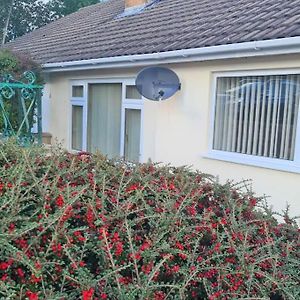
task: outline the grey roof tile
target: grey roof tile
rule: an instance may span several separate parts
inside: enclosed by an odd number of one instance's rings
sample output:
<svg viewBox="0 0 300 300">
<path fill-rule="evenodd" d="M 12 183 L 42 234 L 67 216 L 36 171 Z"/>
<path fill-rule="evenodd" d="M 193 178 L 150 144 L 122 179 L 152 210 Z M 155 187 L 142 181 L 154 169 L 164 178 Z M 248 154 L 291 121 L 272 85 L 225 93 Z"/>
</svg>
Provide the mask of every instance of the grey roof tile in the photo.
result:
<svg viewBox="0 0 300 300">
<path fill-rule="evenodd" d="M 124 0 L 108 0 L 108 1 L 84 8 L 75 13 L 51 23 L 6 45 L 13 49 L 30 53 L 34 59 L 42 63 L 69 61 L 126 55 L 143 54 L 218 45 L 296 36 L 300 36 L 300 0 L 157 0 L 139 13 L 130 16 L 122 17 L 124 9 Z"/>
</svg>

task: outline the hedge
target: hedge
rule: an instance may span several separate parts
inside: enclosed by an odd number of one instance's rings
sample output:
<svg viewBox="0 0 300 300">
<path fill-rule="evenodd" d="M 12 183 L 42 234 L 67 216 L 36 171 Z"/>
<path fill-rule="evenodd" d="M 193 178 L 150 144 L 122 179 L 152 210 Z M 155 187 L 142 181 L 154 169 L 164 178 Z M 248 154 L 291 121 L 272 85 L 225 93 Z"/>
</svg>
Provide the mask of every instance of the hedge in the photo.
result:
<svg viewBox="0 0 300 300">
<path fill-rule="evenodd" d="M 177 168 L 149 163 L 136 165 L 117 160 L 109 160 L 99 154 L 93 155 L 87 153 L 71 154 L 60 149 L 21 148 L 10 142 L 0 146 L 1 177 L 0 182 L 0 299 L 64 299 L 68 300 L 127 299 L 210 299 L 300 299 L 299 230 L 295 222 L 286 216 L 286 223 L 279 224 L 260 198 L 255 197 L 252 193 L 231 182 L 222 185 L 213 177 L 184 167 Z"/>
</svg>

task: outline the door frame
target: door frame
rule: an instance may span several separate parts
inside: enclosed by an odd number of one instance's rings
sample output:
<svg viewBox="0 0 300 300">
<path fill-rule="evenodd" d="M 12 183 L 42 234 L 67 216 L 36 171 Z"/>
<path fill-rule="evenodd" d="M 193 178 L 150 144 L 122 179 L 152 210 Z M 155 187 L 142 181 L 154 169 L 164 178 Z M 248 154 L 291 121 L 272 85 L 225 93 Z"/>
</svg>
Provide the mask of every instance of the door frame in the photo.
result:
<svg viewBox="0 0 300 300">
<path fill-rule="evenodd" d="M 126 87 L 129 86 L 135 85 L 135 79 L 131 77 L 129 78 L 112 78 L 96 79 L 74 80 L 70 80 L 70 100 L 69 137 L 69 148 L 71 151 L 78 152 L 78 150 L 72 149 L 72 106 L 83 106 L 83 118 L 82 139 L 83 143 L 82 147 L 82 151 L 87 151 L 88 111 L 88 101 L 89 97 L 88 93 L 89 85 L 92 84 L 118 83 L 122 85 L 121 117 L 121 121 L 120 148 L 120 157 L 124 158 L 125 136 L 125 117 L 126 109 L 135 109 L 141 111 L 140 138 L 140 145 L 139 162 L 142 162 L 144 158 L 143 155 L 143 146 L 144 118 L 144 98 L 138 99 L 134 99 L 126 98 Z M 83 97 L 72 97 L 72 87 L 78 85 L 83 87 Z"/>
</svg>

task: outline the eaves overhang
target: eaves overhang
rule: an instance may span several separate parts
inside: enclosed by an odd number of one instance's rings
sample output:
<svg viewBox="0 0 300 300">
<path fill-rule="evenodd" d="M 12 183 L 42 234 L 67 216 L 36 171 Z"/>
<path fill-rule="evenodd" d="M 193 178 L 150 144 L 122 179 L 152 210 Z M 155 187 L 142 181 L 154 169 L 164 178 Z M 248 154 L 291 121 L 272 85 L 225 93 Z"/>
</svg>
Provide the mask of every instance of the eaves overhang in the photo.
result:
<svg viewBox="0 0 300 300">
<path fill-rule="evenodd" d="M 84 60 L 61 62 L 43 64 L 43 68 L 45 72 L 58 72 L 87 70 L 98 69 L 118 68 L 137 67 L 161 64 L 179 63 L 227 59 L 264 56 L 291 54 L 295 54 L 300 53 L 300 37 L 292 37 L 290 38 L 285 38 L 269 40 L 257 41 L 215 46 L 199 48 L 177 50 L 157 53 L 121 56 Z"/>
</svg>

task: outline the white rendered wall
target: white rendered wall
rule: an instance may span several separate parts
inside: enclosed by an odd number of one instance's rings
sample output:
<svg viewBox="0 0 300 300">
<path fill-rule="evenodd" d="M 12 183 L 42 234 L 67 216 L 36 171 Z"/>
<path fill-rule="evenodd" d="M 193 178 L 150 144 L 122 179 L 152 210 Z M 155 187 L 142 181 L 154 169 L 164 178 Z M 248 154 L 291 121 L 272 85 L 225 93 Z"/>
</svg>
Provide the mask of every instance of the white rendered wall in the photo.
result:
<svg viewBox="0 0 300 300">
<path fill-rule="evenodd" d="M 300 174 L 293 173 L 221 161 L 205 158 L 208 150 L 210 132 L 212 91 L 211 85 L 214 72 L 233 71 L 288 69 L 300 68 L 300 56 L 282 56 L 279 57 L 240 59 L 202 63 L 188 63 L 168 66 L 177 73 L 182 83 L 182 90 L 171 99 L 160 103 L 148 101 L 145 102 L 143 131 L 142 135 L 144 152 L 142 153 L 143 161 L 151 160 L 157 162 L 170 163 L 177 166 L 186 165 L 192 166 L 204 172 L 219 176 L 221 181 L 231 180 L 240 181 L 246 179 L 253 179 L 253 189 L 257 194 L 270 196 L 269 203 L 278 211 L 283 210 L 288 202 L 291 206 L 292 215 L 300 215 Z M 133 69 L 106 70 L 52 74 L 48 81 L 50 89 L 49 106 L 45 113 L 49 119 L 48 130 L 60 142 L 67 148 L 70 143 L 70 79 L 115 78 L 123 77 L 134 78 L 140 69 Z"/>
</svg>

